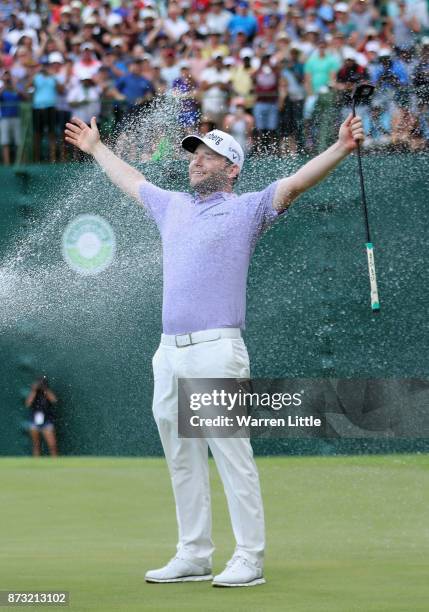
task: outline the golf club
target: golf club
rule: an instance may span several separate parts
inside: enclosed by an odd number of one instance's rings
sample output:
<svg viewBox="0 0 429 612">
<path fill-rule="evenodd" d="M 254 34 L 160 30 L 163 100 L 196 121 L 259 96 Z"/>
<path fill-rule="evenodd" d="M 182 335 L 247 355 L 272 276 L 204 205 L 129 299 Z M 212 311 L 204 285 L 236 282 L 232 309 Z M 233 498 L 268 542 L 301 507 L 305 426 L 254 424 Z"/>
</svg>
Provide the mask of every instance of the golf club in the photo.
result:
<svg viewBox="0 0 429 612">
<path fill-rule="evenodd" d="M 377 284 L 374 256 L 374 248 L 371 238 L 368 218 L 368 214 L 364 183 L 361 156 L 360 142 L 357 140 L 357 153 L 359 176 L 360 180 L 361 200 L 364 215 L 366 232 L 366 244 L 371 296 L 371 307 L 374 312 L 379 311 L 380 307 Z M 355 84 L 351 95 L 352 105 L 352 112 L 354 118 L 356 115 L 356 105 L 369 99 L 373 93 L 375 87 L 368 83 L 364 82 Z"/>
</svg>

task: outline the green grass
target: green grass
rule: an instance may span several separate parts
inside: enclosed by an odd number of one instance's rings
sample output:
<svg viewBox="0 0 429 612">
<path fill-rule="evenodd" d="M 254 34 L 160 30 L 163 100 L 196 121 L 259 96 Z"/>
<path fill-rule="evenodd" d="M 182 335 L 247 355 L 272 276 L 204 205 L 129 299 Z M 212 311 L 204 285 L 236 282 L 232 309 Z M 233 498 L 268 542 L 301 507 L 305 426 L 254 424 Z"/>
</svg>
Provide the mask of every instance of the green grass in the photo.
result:
<svg viewBox="0 0 429 612">
<path fill-rule="evenodd" d="M 174 508 L 166 467 L 162 459 L 95 458 L 25 459 L 5 458 L 0 461 L 0 590 L 69 590 L 71 595 L 70 610 L 126 611 L 271 612 L 416 612 L 429 610 L 428 562 L 429 558 L 429 456 L 395 456 L 319 458 L 258 458 L 264 497 L 267 527 L 266 585 L 247 589 L 213 589 L 209 583 L 150 585 L 143 580 L 145 570 L 163 565 L 174 553 L 176 530 Z M 214 536 L 217 547 L 214 570 L 218 573 L 233 552 L 233 539 L 221 484 L 212 464 Z"/>
</svg>

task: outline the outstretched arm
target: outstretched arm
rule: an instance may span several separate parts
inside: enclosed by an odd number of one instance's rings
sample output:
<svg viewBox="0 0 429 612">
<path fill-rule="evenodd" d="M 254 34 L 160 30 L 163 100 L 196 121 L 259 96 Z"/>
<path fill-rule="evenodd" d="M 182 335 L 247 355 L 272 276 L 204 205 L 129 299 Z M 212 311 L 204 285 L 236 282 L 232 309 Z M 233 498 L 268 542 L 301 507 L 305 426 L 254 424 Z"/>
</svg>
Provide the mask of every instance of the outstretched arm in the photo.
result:
<svg viewBox="0 0 429 612">
<path fill-rule="evenodd" d="M 274 199 L 273 206 L 278 212 L 282 212 L 300 195 L 318 183 L 323 179 L 345 158 L 357 147 L 357 141 L 364 141 L 364 135 L 361 118 L 357 117 L 353 118 L 351 113 L 340 127 L 338 140 L 329 148 L 306 164 L 290 177 L 280 180 L 276 192 Z"/>
<path fill-rule="evenodd" d="M 36 396 L 37 390 L 37 385 L 32 385 L 31 390 L 25 401 L 25 406 L 30 408 Z"/>
<path fill-rule="evenodd" d="M 117 156 L 105 145 L 101 141 L 96 122 L 96 117 L 92 117 L 90 126 L 78 118 L 74 117 L 66 124 L 65 135 L 65 140 L 92 156 L 104 170 L 114 184 L 127 194 L 136 199 L 141 203 L 139 196 L 139 187 L 146 179 L 140 172 L 122 160 Z"/>
</svg>

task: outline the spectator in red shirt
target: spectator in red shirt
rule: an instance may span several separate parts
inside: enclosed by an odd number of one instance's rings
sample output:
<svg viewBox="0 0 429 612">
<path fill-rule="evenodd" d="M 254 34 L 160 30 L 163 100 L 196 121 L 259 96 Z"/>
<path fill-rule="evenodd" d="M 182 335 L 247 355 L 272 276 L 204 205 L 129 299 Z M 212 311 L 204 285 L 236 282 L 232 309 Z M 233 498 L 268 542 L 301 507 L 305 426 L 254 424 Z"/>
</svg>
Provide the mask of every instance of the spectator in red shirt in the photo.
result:
<svg viewBox="0 0 429 612">
<path fill-rule="evenodd" d="M 273 154 L 275 151 L 276 133 L 279 126 L 279 111 L 278 107 L 279 99 L 279 75 L 277 67 L 270 66 L 270 55 L 266 54 L 262 58 L 260 67 L 253 76 L 254 90 L 256 98 L 256 102 L 254 108 L 254 113 L 257 141 L 258 139 L 257 147 L 264 152 Z"/>
</svg>

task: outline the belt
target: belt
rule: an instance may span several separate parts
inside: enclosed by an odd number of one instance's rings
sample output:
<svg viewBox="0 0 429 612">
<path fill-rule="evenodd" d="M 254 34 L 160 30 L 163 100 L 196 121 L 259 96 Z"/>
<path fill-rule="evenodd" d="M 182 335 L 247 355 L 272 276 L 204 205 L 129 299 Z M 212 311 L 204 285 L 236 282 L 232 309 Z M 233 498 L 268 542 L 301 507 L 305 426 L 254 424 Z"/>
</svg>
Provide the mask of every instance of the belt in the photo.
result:
<svg viewBox="0 0 429 612">
<path fill-rule="evenodd" d="M 241 330 L 238 328 L 220 328 L 218 329 L 212 329 L 174 335 L 170 335 L 162 334 L 161 339 L 161 344 L 173 346 L 180 348 L 200 343 L 214 341 L 223 338 L 233 338 L 237 339 L 241 338 Z"/>
</svg>

